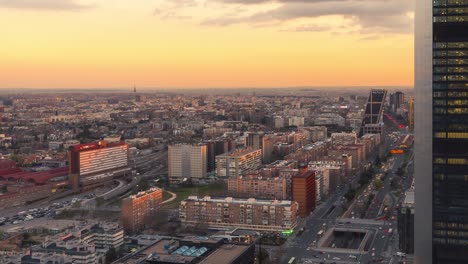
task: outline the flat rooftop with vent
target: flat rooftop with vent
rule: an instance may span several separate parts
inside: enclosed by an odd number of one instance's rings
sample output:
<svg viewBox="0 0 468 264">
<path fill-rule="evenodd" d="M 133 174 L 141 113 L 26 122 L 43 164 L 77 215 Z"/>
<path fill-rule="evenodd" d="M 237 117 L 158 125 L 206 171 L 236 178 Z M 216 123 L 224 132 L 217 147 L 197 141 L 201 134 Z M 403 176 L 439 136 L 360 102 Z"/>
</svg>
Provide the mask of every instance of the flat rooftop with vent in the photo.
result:
<svg viewBox="0 0 468 264">
<path fill-rule="evenodd" d="M 247 264 L 254 263 L 254 253 L 255 249 L 253 244 L 235 244 L 227 243 L 222 239 L 215 239 L 204 237 L 191 237 L 183 239 L 173 238 L 163 238 L 148 246 L 122 258 L 113 263 L 130 264 L 154 263 L 163 264 L 167 263 L 176 264 L 213 264 L 217 263 L 236 264 Z"/>
</svg>

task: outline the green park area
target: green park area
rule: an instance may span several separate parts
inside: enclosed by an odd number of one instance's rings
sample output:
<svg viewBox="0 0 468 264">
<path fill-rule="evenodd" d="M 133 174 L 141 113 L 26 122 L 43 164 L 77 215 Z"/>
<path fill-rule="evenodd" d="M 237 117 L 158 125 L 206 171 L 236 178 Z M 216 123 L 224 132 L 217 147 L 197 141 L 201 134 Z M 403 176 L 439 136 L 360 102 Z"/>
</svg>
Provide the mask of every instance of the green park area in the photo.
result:
<svg viewBox="0 0 468 264">
<path fill-rule="evenodd" d="M 223 183 L 214 183 L 206 185 L 199 186 L 181 187 L 170 187 L 165 190 L 175 193 L 178 197 L 176 199 L 164 205 L 163 208 L 172 209 L 178 208 L 181 201 L 191 196 L 197 196 L 201 197 L 209 195 L 212 196 L 220 196 L 226 193 L 225 186 Z M 170 199 L 171 195 L 165 191 L 163 194 L 163 200 Z"/>
</svg>

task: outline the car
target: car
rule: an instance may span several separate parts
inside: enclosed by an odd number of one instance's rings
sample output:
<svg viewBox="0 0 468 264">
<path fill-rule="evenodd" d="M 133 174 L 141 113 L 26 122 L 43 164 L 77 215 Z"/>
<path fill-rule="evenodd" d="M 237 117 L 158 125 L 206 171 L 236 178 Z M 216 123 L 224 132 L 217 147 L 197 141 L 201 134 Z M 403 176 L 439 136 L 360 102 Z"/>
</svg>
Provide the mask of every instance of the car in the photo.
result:
<svg viewBox="0 0 468 264">
<path fill-rule="evenodd" d="M 337 257 L 333 257 L 332 259 L 335 260 L 341 260 L 341 259 Z"/>
<path fill-rule="evenodd" d="M 34 219 L 35 218 L 31 215 L 27 215 L 25 218 L 25 221 L 29 221 Z"/>
</svg>

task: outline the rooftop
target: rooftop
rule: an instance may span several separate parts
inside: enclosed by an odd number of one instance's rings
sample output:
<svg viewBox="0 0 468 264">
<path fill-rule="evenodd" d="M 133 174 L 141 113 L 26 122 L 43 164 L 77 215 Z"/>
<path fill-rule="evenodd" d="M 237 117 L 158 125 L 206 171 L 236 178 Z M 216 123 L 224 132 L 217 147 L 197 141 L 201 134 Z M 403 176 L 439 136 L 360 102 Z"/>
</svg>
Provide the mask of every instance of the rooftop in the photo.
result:
<svg viewBox="0 0 468 264">
<path fill-rule="evenodd" d="M 254 152 L 261 151 L 261 149 L 247 148 L 243 149 L 238 149 L 234 151 L 227 153 L 216 156 L 218 157 L 237 157 L 252 153 Z"/>
<path fill-rule="evenodd" d="M 229 203 L 248 204 L 270 205 L 275 205 L 288 206 L 292 205 L 293 202 L 288 200 L 261 200 L 253 198 L 246 199 L 234 198 L 230 197 L 222 198 L 211 198 L 210 196 L 206 196 L 202 198 L 200 198 L 197 196 L 189 196 L 188 198 L 183 201 L 187 201 L 209 202 L 225 203 Z"/>
<path fill-rule="evenodd" d="M 210 255 L 200 262 L 200 264 L 211 264 L 228 263 L 232 263 L 237 258 L 245 251 L 250 247 L 247 245 L 240 245 L 226 244 L 224 245 L 223 245 Z"/>
<path fill-rule="evenodd" d="M 141 197 L 152 193 L 158 191 L 162 191 L 162 189 L 155 187 L 153 187 L 148 190 L 139 192 L 137 194 L 133 195 L 130 196 L 129 199 L 133 199 Z"/>
<path fill-rule="evenodd" d="M 415 196 L 414 190 L 410 190 L 405 192 L 405 198 L 403 204 L 408 207 L 410 207 L 414 206 L 414 202 Z"/>
</svg>

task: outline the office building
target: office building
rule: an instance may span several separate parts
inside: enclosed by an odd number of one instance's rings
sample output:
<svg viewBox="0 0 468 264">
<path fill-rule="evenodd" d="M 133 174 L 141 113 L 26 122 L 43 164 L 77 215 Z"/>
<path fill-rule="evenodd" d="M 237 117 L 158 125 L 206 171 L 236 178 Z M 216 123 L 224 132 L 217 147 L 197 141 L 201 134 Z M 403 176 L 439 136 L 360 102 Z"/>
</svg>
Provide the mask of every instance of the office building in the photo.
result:
<svg viewBox="0 0 468 264">
<path fill-rule="evenodd" d="M 359 136 L 360 137 L 365 134 L 382 134 L 384 126 L 383 120 L 384 104 L 386 98 L 387 92 L 386 90 L 378 89 L 372 89 L 369 94 L 369 96 L 360 131 Z"/>
<path fill-rule="evenodd" d="M 234 147 L 233 140 L 226 138 L 219 138 L 219 139 L 203 141 L 203 144 L 205 144 L 207 148 L 207 171 L 208 173 L 216 171 L 215 170 L 215 156 L 220 155 L 228 152 L 234 150 Z"/>
<path fill-rule="evenodd" d="M 236 197 L 242 197 L 247 198 L 254 197 L 262 199 L 270 199 L 287 200 L 287 185 L 285 177 L 263 177 L 257 174 L 247 174 L 247 175 L 234 178 L 230 178 L 226 180 L 229 194 Z"/>
<path fill-rule="evenodd" d="M 468 163 L 468 79 L 468 2 L 463 0 L 416 1 L 415 69 L 415 162 L 415 263 L 420 264 L 432 263 L 437 264 L 468 263 L 468 183 L 467 179 Z"/>
<path fill-rule="evenodd" d="M 217 199 L 209 197 L 199 198 L 196 196 L 191 196 L 181 202 L 180 209 L 180 219 L 183 225 L 188 226 L 194 226 L 201 225 L 209 227 L 236 227 L 246 229 L 261 231 L 281 231 L 294 229 L 296 225 L 296 219 L 298 208 L 298 202 L 283 200 L 259 200 L 254 198 L 244 199 L 239 199 L 230 197 Z"/>
<path fill-rule="evenodd" d="M 216 156 L 216 175 L 219 177 L 226 178 L 238 177 L 244 175 L 248 173 L 254 172 L 261 167 L 262 153 L 262 149 L 246 148 L 248 149 L 241 149 L 231 152 Z"/>
<path fill-rule="evenodd" d="M 405 192 L 405 199 L 401 206 L 398 210 L 398 224 L 399 246 L 399 250 L 407 254 L 414 254 L 414 190 L 412 189 Z"/>
<path fill-rule="evenodd" d="M 123 227 L 125 232 L 130 233 L 135 233 L 143 230 L 150 221 L 155 218 L 162 202 L 162 190 L 158 188 L 152 188 L 148 190 L 134 195 L 132 195 L 122 200 L 122 221 Z"/>
<path fill-rule="evenodd" d="M 397 113 L 397 111 L 401 108 L 404 103 L 404 93 L 400 92 L 397 92 L 390 94 L 390 108 L 392 112 Z"/>
<path fill-rule="evenodd" d="M 203 144 L 196 144 L 192 145 L 188 144 L 179 144 L 175 145 L 170 145 L 168 148 L 168 165 L 169 177 L 171 181 L 181 181 L 185 179 L 190 179 L 196 181 L 196 180 L 206 178 L 207 170 L 207 160 L 208 156 L 207 145 Z"/>
<path fill-rule="evenodd" d="M 110 181 L 116 177 L 127 175 L 131 173 L 128 157 L 128 145 L 123 142 L 108 143 L 107 141 L 100 141 L 96 142 L 71 146 L 69 149 L 70 174 L 69 179 L 73 190 L 78 191 L 86 189 L 90 189 Z"/>
<path fill-rule="evenodd" d="M 299 208 L 298 215 L 301 217 L 306 217 L 315 209 L 316 195 L 316 186 L 315 171 L 306 171 L 302 173 L 292 177 L 292 200 L 298 202 Z"/>
<path fill-rule="evenodd" d="M 215 152 L 216 144 L 215 142 L 210 140 L 211 141 L 206 141 L 202 142 L 206 145 L 207 151 L 207 173 L 213 172 L 215 169 L 215 156 L 216 156 Z"/>
<path fill-rule="evenodd" d="M 409 130 L 412 131 L 414 130 L 414 99 L 411 97 L 409 97 L 408 104 L 408 114 Z"/>
</svg>

